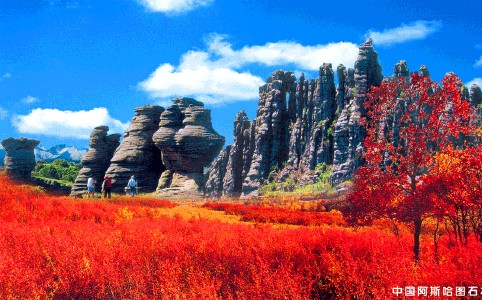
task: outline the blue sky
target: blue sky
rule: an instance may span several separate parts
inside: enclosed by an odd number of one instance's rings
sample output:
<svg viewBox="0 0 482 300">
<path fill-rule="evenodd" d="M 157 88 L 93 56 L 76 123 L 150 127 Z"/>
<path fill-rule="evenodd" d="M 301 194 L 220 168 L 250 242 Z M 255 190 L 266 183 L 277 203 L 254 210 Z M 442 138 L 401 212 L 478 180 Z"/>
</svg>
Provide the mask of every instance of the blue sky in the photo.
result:
<svg viewBox="0 0 482 300">
<path fill-rule="evenodd" d="M 274 0 L 268 1 L 228 0 L 0 0 L 0 139 L 24 136 L 38 139 L 47 147 L 62 143 L 82 147 L 88 146 L 88 136 L 95 125 L 110 125 L 112 132 L 123 132 L 133 115 L 135 107 L 148 104 L 169 105 L 171 98 L 189 96 L 205 102 L 212 111 L 213 125 L 218 132 L 226 137 L 227 143 L 232 143 L 232 125 L 236 113 L 243 108 L 252 120 L 256 112 L 258 88 L 274 70 L 283 69 L 314 78 L 323 62 L 332 62 L 334 69 L 340 62 L 351 68 L 356 59 L 359 44 L 371 36 L 385 75 L 392 75 L 394 63 L 406 59 L 410 70 L 418 70 L 421 64 L 427 65 L 434 80 L 440 81 L 446 72 L 455 71 L 466 84 L 482 83 L 482 1 L 345 0 L 332 2 L 315 0 L 297 1 Z"/>
</svg>

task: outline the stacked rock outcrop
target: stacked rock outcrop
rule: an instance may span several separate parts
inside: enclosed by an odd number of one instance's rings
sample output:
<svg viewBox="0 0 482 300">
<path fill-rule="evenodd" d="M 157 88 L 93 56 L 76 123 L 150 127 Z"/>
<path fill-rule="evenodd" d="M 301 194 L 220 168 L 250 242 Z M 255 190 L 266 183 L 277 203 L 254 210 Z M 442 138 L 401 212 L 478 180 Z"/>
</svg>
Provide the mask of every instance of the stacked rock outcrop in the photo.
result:
<svg viewBox="0 0 482 300">
<path fill-rule="evenodd" d="M 475 107 L 480 108 L 478 107 L 482 105 L 482 93 L 481 89 L 478 85 L 474 84 L 472 84 L 470 88 L 470 102 L 473 107 Z"/>
<path fill-rule="evenodd" d="M 137 179 L 138 188 L 140 192 L 151 192 L 155 191 L 161 174 L 165 169 L 161 159 L 161 153 L 152 140 L 153 134 L 159 129 L 159 120 L 164 108 L 154 105 L 148 105 L 135 108 L 135 114 L 129 127 L 124 134 L 122 142 L 113 155 L 106 173 L 112 180 L 112 192 L 123 193 L 129 179 L 133 174 Z"/>
<path fill-rule="evenodd" d="M 231 186 L 239 187 L 239 173 L 242 179 L 242 197 L 249 198 L 258 196 L 258 189 L 273 170 L 281 171 L 277 179 L 282 180 L 289 176 L 313 176 L 310 172 L 320 165 L 334 164 L 332 182 L 336 184 L 351 177 L 356 167 L 361 164 L 361 157 L 365 132 L 360 122 L 364 112 L 363 104 L 369 87 L 380 84 L 383 78 L 371 40 L 367 40 L 360 48 L 359 55 L 353 70 L 341 65 L 337 67 L 338 87 L 334 83 L 334 72 L 331 64 L 325 63 L 320 69 L 317 80 L 306 80 L 303 74 L 297 82 L 292 72 L 276 71 L 260 89 L 257 117 L 241 131 L 236 129 L 240 124 L 239 119 L 242 115 L 237 115 L 235 123 L 235 143 L 224 150 L 218 159 L 211 167 L 206 188 L 207 194 L 213 196 L 236 196 L 239 190 Z M 249 132 L 250 146 L 242 151 L 253 155 L 241 158 L 237 147 L 237 141 L 240 136 L 247 136 L 240 131 Z M 303 178 L 296 178 L 301 182 L 312 182 Z M 235 178 L 231 175 L 232 170 L 237 170 Z M 405 71 L 402 64 L 400 74 Z M 237 183 L 230 186 L 229 182 Z M 244 114 L 245 121 L 249 122 Z"/>
<path fill-rule="evenodd" d="M 318 164 L 332 164 L 333 160 L 333 135 L 331 127 L 334 122 L 337 108 L 336 93 L 336 89 L 334 81 L 334 73 L 332 69 L 332 65 L 324 63 L 319 72 L 319 77 L 316 81 L 314 93 L 312 101 L 314 105 L 313 115 L 308 118 L 311 119 L 311 131 L 308 131 L 310 137 L 308 147 L 304 152 L 302 161 L 300 162 L 304 169 L 309 169 L 313 170 Z M 292 140 L 297 138 L 297 135 L 292 135 Z M 307 122 L 302 117 L 300 122 Z M 295 169 L 301 167 L 294 165 Z"/>
<path fill-rule="evenodd" d="M 371 39 L 367 39 L 365 43 L 360 45 L 359 54 L 355 64 L 354 78 L 355 82 L 355 93 L 349 104 L 343 109 L 335 125 L 334 134 L 334 151 L 333 172 L 329 182 L 335 185 L 351 178 L 356 168 L 362 164 L 362 159 L 363 145 L 366 134 L 364 127 L 360 122 L 365 113 L 363 105 L 368 91 L 372 86 L 380 85 L 383 79 L 381 71 L 381 67 L 378 62 L 378 56 L 373 47 Z"/>
<path fill-rule="evenodd" d="M 4 139 L 1 143 L 5 150 L 6 154 L 4 161 L 6 176 L 12 179 L 23 182 L 27 182 L 31 181 L 31 173 L 36 164 L 34 152 L 35 147 L 39 145 L 40 141 L 21 137 L 18 139 L 12 138 Z"/>
<path fill-rule="evenodd" d="M 234 143 L 222 150 L 220 154 L 210 168 L 206 185 L 206 196 L 213 197 L 237 197 L 241 195 L 242 191 L 243 182 L 249 171 L 253 154 L 254 146 L 254 127 L 248 118 L 245 111 L 241 111 L 236 116 L 234 124 Z"/>
<path fill-rule="evenodd" d="M 224 137 L 220 136 L 212 127 L 210 110 L 204 108 L 203 103 L 190 98 L 178 98 L 173 100 L 173 105 L 167 109 L 161 114 L 159 128 L 153 135 L 153 141 L 161 153 L 162 162 L 166 168 L 159 180 L 157 190 L 161 197 L 178 198 L 196 198 L 204 196 L 205 181 L 203 171 L 209 165 L 222 148 L 224 144 Z"/>
<path fill-rule="evenodd" d="M 255 121 L 255 133 L 253 157 L 249 171 L 243 183 L 242 192 L 244 197 L 256 197 L 258 194 L 258 189 L 273 168 L 282 168 L 283 164 L 287 161 L 289 153 L 289 117 L 287 109 L 287 94 L 292 102 L 296 89 L 296 80 L 293 72 L 286 72 L 279 70 L 274 72 L 265 85 L 260 88 L 260 98 L 258 104 L 257 116 Z"/>
<path fill-rule="evenodd" d="M 98 193 L 101 189 L 101 184 L 105 174 L 110 164 L 110 161 L 117 147 L 119 146 L 120 134 L 114 134 L 108 135 L 109 126 L 98 126 L 91 132 L 90 139 L 89 150 L 82 159 L 82 168 L 79 172 L 71 191 L 71 196 L 79 196 L 86 192 L 87 179 L 91 176 L 97 181 L 95 188 Z"/>
</svg>

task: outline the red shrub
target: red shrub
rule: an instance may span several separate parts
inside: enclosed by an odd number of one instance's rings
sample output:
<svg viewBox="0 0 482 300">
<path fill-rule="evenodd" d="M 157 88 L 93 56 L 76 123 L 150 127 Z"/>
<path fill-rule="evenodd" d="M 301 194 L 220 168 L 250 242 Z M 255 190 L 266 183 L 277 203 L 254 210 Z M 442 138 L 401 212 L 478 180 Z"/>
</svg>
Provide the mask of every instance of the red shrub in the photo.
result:
<svg viewBox="0 0 482 300">
<path fill-rule="evenodd" d="M 399 240 L 392 234 L 374 228 L 354 229 L 350 228 L 304 227 L 293 229 L 277 229 L 267 225 L 233 224 L 204 220 L 187 220 L 165 217 L 152 217 L 145 211 L 153 208 L 134 205 L 93 202 L 76 202 L 66 198 L 55 198 L 9 187 L 7 182 L 0 178 L 0 182 L 5 188 L 0 194 L 0 299 L 7 299 L 211 299 L 393 299 L 392 288 L 397 286 L 418 285 L 446 286 L 469 285 L 482 286 L 482 276 L 478 269 L 482 258 L 482 245 L 472 242 L 466 247 L 448 248 L 442 238 L 439 245 L 440 263 L 432 262 L 432 249 L 423 249 L 420 264 L 414 264 L 410 247 L 410 235 L 403 233 Z"/>
<path fill-rule="evenodd" d="M 345 226 L 346 224 L 342 214 L 338 211 L 326 212 L 309 212 L 278 207 L 267 207 L 250 205 L 223 203 L 207 203 L 202 206 L 205 208 L 226 212 L 227 214 L 240 215 L 242 221 L 251 221 L 265 223 L 272 223 L 296 225 L 307 226 L 334 225 L 338 225 Z"/>
</svg>

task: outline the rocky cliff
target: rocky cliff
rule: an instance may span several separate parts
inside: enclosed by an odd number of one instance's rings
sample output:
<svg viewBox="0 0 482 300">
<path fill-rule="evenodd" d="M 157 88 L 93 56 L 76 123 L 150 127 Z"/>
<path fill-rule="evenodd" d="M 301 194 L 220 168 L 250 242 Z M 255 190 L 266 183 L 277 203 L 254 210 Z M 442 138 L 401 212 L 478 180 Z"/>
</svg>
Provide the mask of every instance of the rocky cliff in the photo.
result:
<svg viewBox="0 0 482 300">
<path fill-rule="evenodd" d="M 109 126 L 100 126 L 93 129 L 90 138 L 89 150 L 84 156 L 81 162 L 82 164 L 82 168 L 79 172 L 71 191 L 71 196 L 79 196 L 86 192 L 87 179 L 91 176 L 97 181 L 96 188 L 95 186 L 96 192 L 101 192 L 101 186 L 105 173 L 110 165 L 110 161 L 116 148 L 119 146 L 120 134 L 114 134 L 108 135 Z"/>
<path fill-rule="evenodd" d="M 295 180 L 311 182 L 310 173 L 319 165 L 334 165 L 331 180 L 334 184 L 350 179 L 357 166 L 361 164 L 361 157 L 365 132 L 360 122 L 364 112 L 363 103 L 370 87 L 380 84 L 383 78 L 377 56 L 370 39 L 360 45 L 359 54 L 353 70 L 342 65 L 338 66 L 335 73 L 331 64 L 325 63 L 320 67 L 318 79 L 314 80 L 306 80 L 303 74 L 297 82 L 292 72 L 276 71 L 261 88 L 256 119 L 250 122 L 244 113 L 237 114 L 234 124 L 234 144 L 224 149 L 210 168 L 206 188 L 206 195 L 218 197 L 230 197 L 240 195 L 246 198 L 257 197 L 259 188 L 272 172 L 277 172 L 279 181 L 291 177 L 296 177 Z M 400 73 L 405 74 L 404 64 L 400 64 Z M 334 84 L 337 75 L 338 87 Z"/>
<path fill-rule="evenodd" d="M 204 168 L 208 167 L 224 145 L 224 137 L 220 136 L 212 127 L 210 110 L 205 108 L 203 103 L 190 98 L 177 98 L 172 100 L 174 104 L 167 109 L 153 104 L 135 108 L 135 114 L 128 129 L 124 133 L 122 143 L 119 143 L 120 134 L 107 135 L 108 127 L 102 126 L 96 127 L 90 136 L 90 148 L 82 160 L 82 167 L 72 189 L 71 196 L 77 196 L 85 193 L 87 178 L 92 175 L 97 182 L 96 191 L 100 191 L 102 182 L 105 175 L 109 176 L 112 180 L 112 191 L 123 194 L 129 179 L 132 175 L 136 176 L 139 192 L 157 192 L 162 198 L 196 198 L 203 197 L 205 183 Z"/>
<path fill-rule="evenodd" d="M 6 155 L 4 159 L 4 164 L 7 177 L 23 182 L 29 182 L 31 179 L 31 173 L 35 166 L 36 165 L 34 151 L 35 147 L 39 145 L 40 141 L 24 138 L 23 137 L 18 139 L 13 138 L 9 138 L 2 141 L 1 144 L 4 148 L 6 152 Z"/>
<path fill-rule="evenodd" d="M 159 129 L 159 120 L 164 108 L 153 105 L 149 105 L 135 108 L 135 114 L 129 127 L 124 134 L 122 142 L 113 155 L 106 173 L 112 180 L 112 192 L 123 193 L 128 181 L 132 175 L 136 176 L 138 185 L 139 192 L 152 192 L 156 190 L 157 185 L 160 175 L 165 169 L 161 159 L 161 153 L 152 140 L 153 134 Z"/>
<path fill-rule="evenodd" d="M 242 191 L 243 196 L 248 197 L 256 197 L 258 194 L 258 189 L 273 168 L 281 168 L 287 160 L 289 156 L 289 116 L 287 106 L 287 101 L 292 101 L 295 94 L 296 86 L 296 80 L 293 73 L 279 70 L 274 72 L 265 85 L 260 88 L 260 98 L 258 104 L 257 118 L 254 121 L 254 145 L 250 168 L 243 182 Z"/>
<path fill-rule="evenodd" d="M 208 177 L 206 184 L 206 196 L 211 197 L 239 197 L 242 192 L 243 183 L 250 169 L 254 148 L 254 122 L 250 122 L 245 111 L 241 111 L 236 116 L 233 133 L 234 135 L 234 143 L 222 150 L 217 159 L 213 163 L 209 170 Z"/>
<path fill-rule="evenodd" d="M 210 111 L 204 107 L 203 103 L 190 98 L 178 98 L 173 100 L 173 105 L 166 109 L 161 115 L 158 129 L 153 136 L 153 141 L 161 153 L 162 162 L 166 169 L 162 174 L 158 182 L 157 191 L 161 197 L 176 198 L 196 198 L 203 197 L 205 183 L 204 168 L 208 166 L 224 145 L 224 137 L 220 136 L 212 127 Z"/>
<path fill-rule="evenodd" d="M 351 178 L 356 168 L 361 165 L 362 161 L 363 144 L 366 134 L 364 128 L 360 123 L 361 119 L 365 115 L 365 110 L 363 106 L 368 90 L 373 86 L 377 86 L 382 82 L 383 78 L 380 65 L 378 63 L 378 56 L 373 47 L 371 39 L 368 39 L 365 43 L 360 45 L 359 54 L 355 63 L 354 78 L 354 94 L 347 106 L 342 110 L 340 115 L 334 126 L 334 149 L 333 172 L 329 182 L 335 185 Z"/>
</svg>

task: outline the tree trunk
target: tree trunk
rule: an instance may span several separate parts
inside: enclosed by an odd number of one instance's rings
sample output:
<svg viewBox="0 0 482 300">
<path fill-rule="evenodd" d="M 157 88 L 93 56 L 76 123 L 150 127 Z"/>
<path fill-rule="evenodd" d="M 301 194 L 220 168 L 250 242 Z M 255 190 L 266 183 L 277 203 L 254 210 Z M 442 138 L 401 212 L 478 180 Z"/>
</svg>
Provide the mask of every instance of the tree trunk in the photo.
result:
<svg viewBox="0 0 482 300">
<path fill-rule="evenodd" d="M 420 245 L 420 238 L 422 226 L 422 220 L 423 219 L 419 218 L 414 221 L 415 228 L 414 233 L 414 249 L 413 247 L 414 255 L 414 259 L 417 263 L 419 261 Z"/>
</svg>

